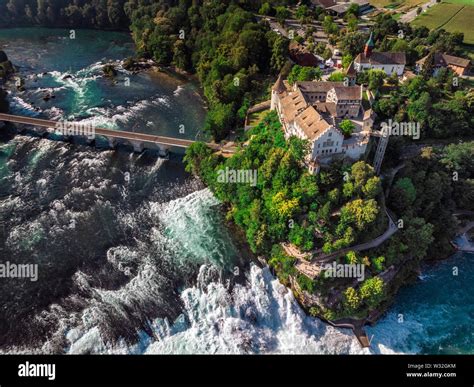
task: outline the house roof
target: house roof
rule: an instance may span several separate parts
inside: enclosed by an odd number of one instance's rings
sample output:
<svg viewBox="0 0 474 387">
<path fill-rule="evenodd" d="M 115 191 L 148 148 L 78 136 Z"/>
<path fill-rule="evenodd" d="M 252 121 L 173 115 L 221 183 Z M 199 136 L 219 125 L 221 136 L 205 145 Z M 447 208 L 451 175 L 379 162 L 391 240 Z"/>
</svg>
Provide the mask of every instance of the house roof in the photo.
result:
<svg viewBox="0 0 474 387">
<path fill-rule="evenodd" d="M 295 122 L 303 131 L 309 140 L 313 140 L 329 128 L 331 127 L 331 124 L 324 119 L 316 110 L 313 106 L 309 106 L 295 118 Z"/>
<path fill-rule="evenodd" d="M 312 0 L 312 3 L 316 5 L 322 6 L 324 8 L 330 7 L 336 4 L 336 0 Z"/>
<path fill-rule="evenodd" d="M 464 68 L 467 68 L 470 64 L 470 60 L 468 59 L 463 58 L 450 55 L 443 53 L 435 53 L 434 58 L 434 62 L 435 66 L 445 66 L 452 65 Z M 423 65 L 429 55 L 428 55 L 418 61 L 417 60 L 417 64 Z"/>
<path fill-rule="evenodd" d="M 350 3 L 354 3 L 359 5 L 359 7 L 365 6 L 370 4 L 371 3 L 367 0 L 351 0 Z"/>
<path fill-rule="evenodd" d="M 332 102 L 319 102 L 314 105 L 313 105 L 318 112 L 324 115 L 326 114 L 331 116 L 334 117 L 337 115 L 336 104 Z"/>
<path fill-rule="evenodd" d="M 335 86 L 334 89 L 336 96 L 338 100 L 361 100 L 362 98 L 362 86 Z"/>
<path fill-rule="evenodd" d="M 292 60 L 298 64 L 302 66 L 307 66 L 312 67 L 317 66 L 320 62 L 316 56 L 305 48 L 305 47 L 298 43 L 294 41 L 292 41 L 289 46 L 289 53 Z"/>
<path fill-rule="evenodd" d="M 327 10 L 330 10 L 336 12 L 337 14 L 341 14 L 346 13 L 350 6 L 350 3 L 343 3 L 341 4 L 337 4 L 333 6 L 327 8 Z"/>
<path fill-rule="evenodd" d="M 321 81 L 301 81 L 297 82 L 297 87 L 304 93 L 315 93 L 317 92 L 322 93 L 326 93 L 333 88 L 339 86 L 343 86 L 343 82 L 335 82 L 329 81 L 325 82 Z"/>
<path fill-rule="evenodd" d="M 368 57 L 363 53 L 358 54 L 354 61 L 357 63 L 366 63 L 376 65 L 385 65 L 390 64 L 399 65 L 401 64 L 406 65 L 406 54 L 403 52 L 372 52 Z"/>
<path fill-rule="evenodd" d="M 283 115 L 287 122 L 294 120 L 297 115 L 306 108 L 308 104 L 303 95 L 299 89 L 296 90 L 289 93 L 281 100 L 281 108 Z"/>
<path fill-rule="evenodd" d="M 347 75 L 356 75 L 357 73 L 354 66 L 354 61 L 352 61 L 348 68 L 346 72 Z"/>
</svg>

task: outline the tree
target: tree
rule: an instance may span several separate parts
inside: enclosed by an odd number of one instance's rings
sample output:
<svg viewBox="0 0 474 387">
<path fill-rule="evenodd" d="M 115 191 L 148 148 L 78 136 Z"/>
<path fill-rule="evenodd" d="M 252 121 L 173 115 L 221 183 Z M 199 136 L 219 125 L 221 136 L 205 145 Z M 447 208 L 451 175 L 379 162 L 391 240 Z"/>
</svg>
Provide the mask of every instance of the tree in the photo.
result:
<svg viewBox="0 0 474 387">
<path fill-rule="evenodd" d="M 352 165 L 351 170 L 351 176 L 350 174 L 351 179 L 354 183 L 354 187 L 355 191 L 361 193 L 364 187 L 370 178 L 374 177 L 375 173 L 374 168 L 370 165 L 362 161 L 358 161 Z"/>
<path fill-rule="evenodd" d="M 376 201 L 372 199 L 366 200 L 361 199 L 357 199 L 347 203 L 341 210 L 341 221 L 350 224 L 355 224 L 358 230 L 362 230 L 369 224 L 375 221 L 379 211 Z"/>
<path fill-rule="evenodd" d="M 264 15 L 270 16 L 274 14 L 274 10 L 272 6 L 267 2 L 265 3 L 263 3 L 258 12 L 259 14 Z"/>
<path fill-rule="evenodd" d="M 232 104 L 225 104 L 219 103 L 213 106 L 213 107 L 208 113 L 205 124 L 204 129 L 212 134 L 215 139 L 219 140 L 225 137 L 232 127 L 234 118 Z"/>
<path fill-rule="evenodd" d="M 355 312 L 360 306 L 361 304 L 361 300 L 357 292 L 354 288 L 350 287 L 348 287 L 344 292 L 343 304 L 346 309 L 347 309 L 349 313 Z"/>
<path fill-rule="evenodd" d="M 378 277 L 374 277 L 364 281 L 360 288 L 360 296 L 363 301 L 371 308 L 377 307 L 384 297 L 385 285 L 382 279 Z"/>
<path fill-rule="evenodd" d="M 332 56 L 332 52 L 329 47 L 326 47 L 323 52 L 321 56 L 326 60 L 330 59 Z"/>
<path fill-rule="evenodd" d="M 368 35 L 364 33 L 358 32 L 352 32 L 354 33 L 349 33 L 342 36 L 339 43 L 342 50 L 344 54 L 349 54 L 354 57 L 363 51 L 364 46 L 366 41 L 367 41 Z"/>
<path fill-rule="evenodd" d="M 363 186 L 362 191 L 364 193 L 365 197 L 369 199 L 373 199 L 380 193 L 382 188 L 381 185 L 381 181 L 379 177 L 375 176 L 368 179 L 366 184 Z"/>
<path fill-rule="evenodd" d="M 346 262 L 349 264 L 357 264 L 359 263 L 359 259 L 355 251 L 349 251 L 346 255 Z"/>
<path fill-rule="evenodd" d="M 375 270 L 379 272 L 383 270 L 384 268 L 385 257 L 384 256 L 380 256 L 372 259 L 372 263 L 375 269 Z"/>
<path fill-rule="evenodd" d="M 355 3 L 352 3 L 349 7 L 346 13 L 346 15 L 352 15 L 356 17 L 358 16 L 359 12 L 359 5 Z"/>
<path fill-rule="evenodd" d="M 410 219 L 405 219 L 404 223 L 408 226 L 402 234 L 402 238 L 403 242 L 407 245 L 409 251 L 415 258 L 420 260 L 425 257 L 427 252 L 430 245 L 434 241 L 433 234 L 434 229 L 432 224 L 428 223 L 422 218 L 414 218 Z"/>
<path fill-rule="evenodd" d="M 354 123 L 352 121 L 348 119 L 343 119 L 339 125 L 339 129 L 340 128 L 345 138 L 350 138 L 352 134 L 355 127 Z"/>
<path fill-rule="evenodd" d="M 273 70 L 277 72 L 281 70 L 285 63 L 289 51 L 288 47 L 289 45 L 288 40 L 279 35 L 275 40 L 272 47 L 271 59 L 270 63 Z"/>
<path fill-rule="evenodd" d="M 333 72 L 328 78 L 329 81 L 338 82 L 343 82 L 345 78 L 345 75 L 341 72 Z"/>
<path fill-rule="evenodd" d="M 330 16 L 325 16 L 323 23 L 322 23 L 324 31 L 329 35 L 334 35 L 338 33 L 338 27 L 336 23 L 334 22 L 332 17 Z"/>
<path fill-rule="evenodd" d="M 284 6 L 280 6 L 276 7 L 276 15 L 277 21 L 281 24 L 279 25 L 284 25 L 286 19 L 289 18 L 290 14 L 289 10 Z"/>
<path fill-rule="evenodd" d="M 369 89 L 376 92 L 383 86 L 386 75 L 384 71 L 382 70 L 372 69 L 368 71 L 368 77 L 369 81 L 368 85 Z"/>
<path fill-rule="evenodd" d="M 390 194 L 390 201 L 395 209 L 401 213 L 407 208 L 409 208 L 414 202 L 416 198 L 416 189 L 412 181 L 409 177 L 405 177 L 397 180 Z"/>
<path fill-rule="evenodd" d="M 435 54 L 432 50 L 427 56 L 424 61 L 422 67 L 422 69 L 420 73 L 421 75 L 424 79 L 428 79 L 432 76 L 434 68 L 435 63 L 434 62 L 435 58 Z"/>
<path fill-rule="evenodd" d="M 195 142 L 186 149 L 186 153 L 183 159 L 185 166 L 186 171 L 198 175 L 200 170 L 202 172 L 201 165 L 202 161 L 211 156 L 213 152 L 207 145 L 201 142 Z"/>
<path fill-rule="evenodd" d="M 349 67 L 353 60 L 353 59 L 352 55 L 348 54 L 347 54 L 342 57 L 342 65 L 346 70 Z"/>
<path fill-rule="evenodd" d="M 184 70 L 188 67 L 188 60 L 186 52 L 186 48 L 185 44 L 183 40 L 176 40 L 173 47 L 173 62 L 177 68 Z"/>
<path fill-rule="evenodd" d="M 309 16 L 309 10 L 308 6 L 303 4 L 298 7 L 296 13 L 296 18 L 300 20 L 302 20 Z"/>
<path fill-rule="evenodd" d="M 321 79 L 322 75 L 321 70 L 317 67 L 310 67 L 306 66 L 294 65 L 291 70 L 288 76 L 288 82 L 293 85 L 297 81 L 309 81 L 317 79 Z"/>
</svg>

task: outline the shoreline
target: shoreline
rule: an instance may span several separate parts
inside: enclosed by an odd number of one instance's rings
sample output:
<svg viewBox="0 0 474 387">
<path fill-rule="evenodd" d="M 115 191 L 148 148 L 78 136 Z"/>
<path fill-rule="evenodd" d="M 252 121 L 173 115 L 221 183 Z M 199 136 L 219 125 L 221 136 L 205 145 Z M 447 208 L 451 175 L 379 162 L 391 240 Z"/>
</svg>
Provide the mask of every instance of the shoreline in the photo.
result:
<svg viewBox="0 0 474 387">
<path fill-rule="evenodd" d="M 421 268 L 419 273 L 415 273 L 417 278 L 410 279 L 413 273 L 408 273 L 403 283 L 397 287 L 390 299 L 382 303 L 381 308 L 373 310 L 365 317 L 360 319 L 354 318 L 345 318 L 334 320 L 329 320 L 320 315 L 311 315 L 308 308 L 301 298 L 303 292 L 295 288 L 296 281 L 291 279 L 288 285 L 282 283 L 293 295 L 298 304 L 303 310 L 307 316 L 314 317 L 327 324 L 337 328 L 351 329 L 362 348 L 371 348 L 371 342 L 364 328 L 367 326 L 374 326 L 388 311 L 393 304 L 400 289 L 411 282 L 415 283 L 421 273 Z M 234 236 L 234 240 L 238 240 L 240 245 L 245 246 L 247 251 L 251 256 L 251 260 L 261 266 L 266 266 L 278 281 L 280 281 L 275 270 L 269 266 L 267 257 L 258 257 L 251 251 L 241 228 L 231 221 L 226 221 L 226 223 L 231 230 L 236 230 Z M 434 267 L 436 263 L 442 262 L 451 258 L 458 252 L 470 253 L 474 253 L 474 248 L 471 250 L 464 250 L 457 248 L 452 254 L 446 257 L 426 262 L 429 267 Z M 464 231 L 464 236 L 470 229 L 474 228 L 474 221 L 469 223 L 469 228 Z M 451 245 L 455 245 L 453 241 L 450 241 Z M 397 270 L 397 275 L 401 272 Z M 456 233 L 455 237 L 460 236 Z"/>
</svg>

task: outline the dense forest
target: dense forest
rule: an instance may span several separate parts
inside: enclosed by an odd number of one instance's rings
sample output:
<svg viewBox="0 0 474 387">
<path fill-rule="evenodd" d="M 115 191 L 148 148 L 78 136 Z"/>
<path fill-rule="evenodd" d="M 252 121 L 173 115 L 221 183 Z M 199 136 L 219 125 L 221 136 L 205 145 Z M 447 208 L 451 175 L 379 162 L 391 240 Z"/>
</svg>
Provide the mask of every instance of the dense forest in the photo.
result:
<svg viewBox="0 0 474 387">
<path fill-rule="evenodd" d="M 38 25 L 50 27 L 73 27 L 109 29 L 119 29 L 128 30 L 129 20 L 125 13 L 126 0 L 0 0 L 0 27 L 13 27 Z"/>
</svg>

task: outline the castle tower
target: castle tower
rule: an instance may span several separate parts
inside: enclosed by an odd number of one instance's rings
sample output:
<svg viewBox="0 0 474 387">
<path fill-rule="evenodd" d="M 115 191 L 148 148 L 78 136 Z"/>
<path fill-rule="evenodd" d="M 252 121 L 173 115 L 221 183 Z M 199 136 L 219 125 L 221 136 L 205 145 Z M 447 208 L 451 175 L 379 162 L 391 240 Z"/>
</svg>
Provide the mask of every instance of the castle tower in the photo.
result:
<svg viewBox="0 0 474 387">
<path fill-rule="evenodd" d="M 275 110 L 278 103 L 279 95 L 281 93 L 286 91 L 286 88 L 284 84 L 280 74 L 278 77 L 277 81 L 275 83 L 272 88 L 271 99 L 271 110 Z"/>
<path fill-rule="evenodd" d="M 370 56 L 375 45 L 374 46 L 373 36 L 373 32 L 371 32 L 368 40 L 365 45 L 364 50 L 364 54 L 366 57 L 370 57 Z"/>
</svg>

